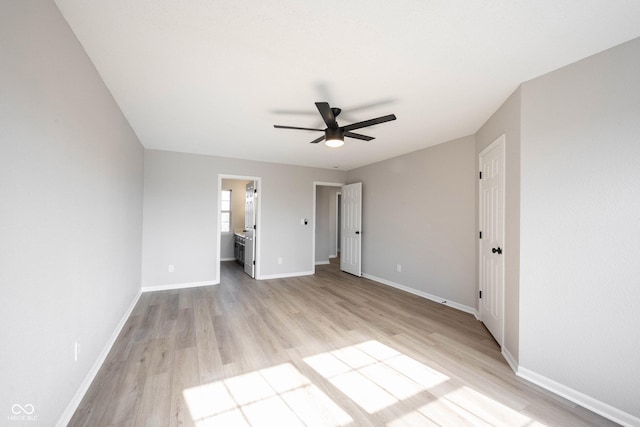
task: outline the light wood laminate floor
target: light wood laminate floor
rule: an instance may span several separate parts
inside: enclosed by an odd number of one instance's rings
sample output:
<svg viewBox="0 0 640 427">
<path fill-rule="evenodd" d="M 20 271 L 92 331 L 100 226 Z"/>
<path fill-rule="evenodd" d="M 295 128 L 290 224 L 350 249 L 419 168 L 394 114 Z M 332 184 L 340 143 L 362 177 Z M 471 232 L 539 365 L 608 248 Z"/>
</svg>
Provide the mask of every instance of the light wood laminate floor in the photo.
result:
<svg viewBox="0 0 640 427">
<path fill-rule="evenodd" d="M 101 369 L 73 417 L 70 426 L 286 426 L 401 426 L 461 426 L 465 425 L 548 426 L 615 425 L 605 419 L 516 377 L 500 355 L 499 348 L 481 323 L 468 314 L 368 280 L 340 272 L 335 264 L 318 266 L 315 276 L 258 281 L 251 280 L 235 262 L 222 262 L 220 285 L 143 294 Z"/>
</svg>

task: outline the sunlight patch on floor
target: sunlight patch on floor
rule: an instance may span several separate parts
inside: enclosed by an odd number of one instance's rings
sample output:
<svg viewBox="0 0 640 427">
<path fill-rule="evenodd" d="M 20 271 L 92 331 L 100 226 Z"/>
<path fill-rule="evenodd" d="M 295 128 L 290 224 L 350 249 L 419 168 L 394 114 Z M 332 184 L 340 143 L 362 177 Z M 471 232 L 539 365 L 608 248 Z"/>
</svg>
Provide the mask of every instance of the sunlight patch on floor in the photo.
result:
<svg viewBox="0 0 640 427">
<path fill-rule="evenodd" d="M 183 394 L 193 420 L 197 427 L 214 426 L 272 426 L 275 419 L 279 426 L 339 426 L 348 424 L 353 421 L 348 415 L 317 387 L 313 384 L 290 363 L 284 364 L 184 390 Z"/>
<path fill-rule="evenodd" d="M 380 413 L 390 408 L 392 412 L 398 414 L 388 425 L 469 425 L 512 426 L 539 426 L 543 425 L 513 409 L 469 387 L 462 385 L 454 385 L 448 376 L 428 366 L 377 341 L 369 341 L 356 345 L 308 357 L 303 360 L 344 394 L 370 414 Z M 403 408 L 393 408 L 400 403 Z"/>
<path fill-rule="evenodd" d="M 356 345 L 302 359 L 306 363 L 367 412 L 372 414 L 450 379 L 441 373 L 426 366 L 397 351 L 376 341 L 369 341 Z"/>
<path fill-rule="evenodd" d="M 512 408 L 472 388 L 450 379 L 447 375 L 377 341 L 369 341 L 359 344 L 307 357 L 302 360 L 326 381 L 320 386 L 337 389 L 343 397 L 339 400 L 333 400 L 290 362 L 184 390 L 183 395 L 196 426 L 273 426 L 275 421 L 278 426 L 341 426 L 353 423 L 353 419 L 347 412 L 352 402 L 373 416 L 386 418 L 388 426 L 413 425 L 476 425 L 525 427 L 543 425 Z"/>
<path fill-rule="evenodd" d="M 446 402 L 450 407 L 455 409 L 462 417 L 475 423 L 481 421 L 493 426 L 545 426 L 516 410 L 469 387 L 463 385 L 459 387 L 447 389 L 447 388 L 432 390 L 440 402 Z M 429 412 L 430 408 L 434 403 L 430 403 L 418 411 L 425 413 Z"/>
</svg>

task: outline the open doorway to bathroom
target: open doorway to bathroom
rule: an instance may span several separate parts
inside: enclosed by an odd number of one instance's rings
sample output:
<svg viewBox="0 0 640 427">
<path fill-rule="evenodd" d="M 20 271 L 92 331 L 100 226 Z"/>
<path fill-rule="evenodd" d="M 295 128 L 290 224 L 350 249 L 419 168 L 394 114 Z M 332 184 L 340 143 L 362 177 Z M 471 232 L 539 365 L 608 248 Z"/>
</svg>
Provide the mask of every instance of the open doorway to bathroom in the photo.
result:
<svg viewBox="0 0 640 427">
<path fill-rule="evenodd" d="M 259 264 L 260 229 L 259 225 L 260 209 L 260 177 L 228 175 L 219 175 L 218 191 L 219 199 L 218 222 L 219 226 L 218 241 L 218 267 L 221 262 L 235 262 L 243 269 L 246 274 L 253 278 L 259 278 Z"/>
</svg>

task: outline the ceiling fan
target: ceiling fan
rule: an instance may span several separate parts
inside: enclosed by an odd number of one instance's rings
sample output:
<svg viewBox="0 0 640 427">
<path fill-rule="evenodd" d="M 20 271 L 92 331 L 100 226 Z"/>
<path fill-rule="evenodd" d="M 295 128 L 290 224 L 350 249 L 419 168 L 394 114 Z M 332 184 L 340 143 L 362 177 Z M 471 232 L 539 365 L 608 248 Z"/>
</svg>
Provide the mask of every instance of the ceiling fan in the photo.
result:
<svg viewBox="0 0 640 427">
<path fill-rule="evenodd" d="M 327 127 L 326 129 L 311 128 L 275 125 L 274 128 L 319 131 L 324 132 L 324 135 L 312 141 L 313 144 L 318 143 L 325 139 L 325 144 L 331 147 L 341 147 L 344 143 L 344 137 L 348 137 L 365 141 L 369 141 L 375 138 L 352 132 L 354 130 L 382 123 L 389 121 L 396 120 L 396 116 L 392 114 L 351 124 L 344 126 L 339 126 L 336 119 L 342 110 L 340 108 L 330 107 L 327 102 L 316 102 L 315 104 Z"/>
</svg>

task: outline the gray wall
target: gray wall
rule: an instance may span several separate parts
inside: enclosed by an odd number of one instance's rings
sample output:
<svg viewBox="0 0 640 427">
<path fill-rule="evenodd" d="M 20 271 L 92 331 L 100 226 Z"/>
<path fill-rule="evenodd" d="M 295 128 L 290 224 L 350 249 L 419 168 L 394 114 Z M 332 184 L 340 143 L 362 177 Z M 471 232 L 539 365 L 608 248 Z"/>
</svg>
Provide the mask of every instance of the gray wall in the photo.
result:
<svg viewBox="0 0 640 427">
<path fill-rule="evenodd" d="M 504 282 L 504 337 L 503 348 L 517 363 L 519 355 L 519 314 L 520 298 L 519 294 L 520 266 L 520 153 L 521 93 L 519 87 L 477 132 L 475 136 L 477 160 L 480 152 L 501 135 L 505 133 L 505 232 L 503 245 L 504 251 L 504 267 L 505 271 Z M 478 193 L 479 180 L 476 178 L 476 206 L 479 206 Z M 478 260 L 478 246 L 476 243 L 476 272 L 479 271 Z M 479 230 L 478 210 L 476 208 L 476 226 Z M 476 176 L 478 176 L 478 161 L 475 161 Z"/>
<path fill-rule="evenodd" d="M 15 423 L 6 419 L 13 404 L 33 404 L 40 425 L 54 425 L 70 402 L 140 289 L 143 149 L 100 78 L 52 1 L 2 1 L 0 8 L 0 252 L 0 326 L 2 361 L 0 368 L 0 413 L 6 425 Z M 74 363 L 74 344 L 80 342 L 79 361 Z"/>
<path fill-rule="evenodd" d="M 336 232 L 337 210 L 336 195 L 341 191 L 341 187 L 323 186 L 317 186 L 316 191 L 316 223 L 315 252 L 315 259 L 316 263 L 327 263 L 330 257 L 337 257 L 336 248 L 336 243 L 337 236 Z"/>
<path fill-rule="evenodd" d="M 313 182 L 344 182 L 346 173 L 340 171 L 302 167 L 208 156 L 177 153 L 153 150 L 145 150 L 145 176 L 142 279 L 143 286 L 151 288 L 164 285 L 213 281 L 219 276 L 217 261 L 218 252 L 217 243 L 218 174 L 261 177 L 260 221 L 258 264 L 260 277 L 278 276 L 309 273 L 313 271 L 312 249 L 313 229 Z M 168 264 L 175 264 L 175 272 L 168 273 Z M 310 219 L 308 225 L 301 225 L 302 218 Z M 278 258 L 282 258 L 282 264 L 277 263 Z"/>
<path fill-rule="evenodd" d="M 475 147 L 473 137 L 466 137 L 350 171 L 346 174 L 349 182 L 363 182 L 362 268 L 364 273 L 472 308 L 476 308 L 475 229 Z M 397 272 L 397 264 L 401 264 L 403 272 Z"/>
<path fill-rule="evenodd" d="M 640 261 L 640 38 L 522 84 L 521 190 L 520 365 L 527 369 L 633 415 L 639 418 L 640 354 Z"/>
</svg>

